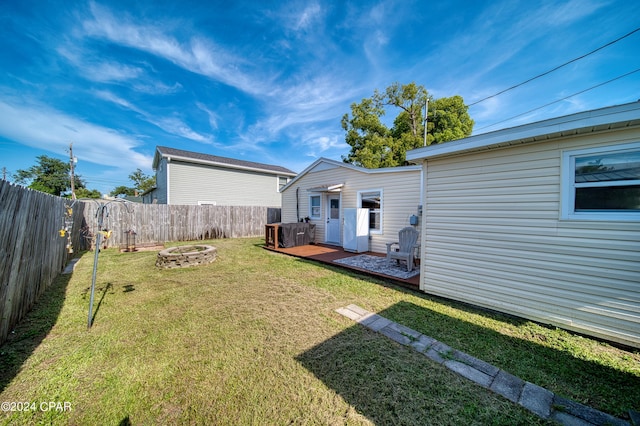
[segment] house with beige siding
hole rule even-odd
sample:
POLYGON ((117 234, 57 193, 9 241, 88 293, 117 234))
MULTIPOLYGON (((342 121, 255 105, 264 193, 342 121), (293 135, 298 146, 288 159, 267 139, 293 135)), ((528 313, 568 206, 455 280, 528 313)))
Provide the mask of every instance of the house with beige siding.
POLYGON ((247 161, 166 147, 158 146, 154 155, 153 168, 156 173, 156 187, 142 195, 144 203, 194 205, 253 206, 280 207, 281 203, 280 190, 297 174, 284 167, 247 161))
POLYGON ((367 209, 368 243, 367 251, 386 253, 386 242, 397 241, 399 230, 410 225, 410 217, 419 215, 421 175, 421 167, 416 165, 390 168, 368 169, 321 157, 310 165, 282 189, 282 223, 292 223, 309 218, 309 222, 316 225, 315 242, 344 246, 345 212, 351 209, 367 209))
POLYGON ((408 160, 423 167, 423 197, 421 277, 420 287, 423 291, 635 347, 640 347, 640 102, 579 113, 412 150, 407 153, 408 160))

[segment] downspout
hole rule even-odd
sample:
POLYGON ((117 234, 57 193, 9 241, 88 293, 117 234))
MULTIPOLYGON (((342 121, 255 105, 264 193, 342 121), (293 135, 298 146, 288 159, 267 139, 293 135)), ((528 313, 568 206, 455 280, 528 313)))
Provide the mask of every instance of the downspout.
POLYGON ((299 206, 299 187, 297 187, 296 190, 296 221, 300 221, 299 206))

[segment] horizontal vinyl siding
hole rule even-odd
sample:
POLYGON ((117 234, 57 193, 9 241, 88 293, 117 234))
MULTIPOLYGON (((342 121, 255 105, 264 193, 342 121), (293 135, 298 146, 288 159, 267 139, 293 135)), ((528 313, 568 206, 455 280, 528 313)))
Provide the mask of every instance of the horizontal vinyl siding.
POLYGON ((213 202, 217 205, 238 206, 254 206, 281 207, 281 195, 278 191, 277 176, 271 174, 222 168, 175 161, 169 163, 170 169, 170 204, 196 204, 200 201, 213 202))
POLYGON ((640 347, 640 222, 560 221, 560 173, 562 150, 624 143, 638 138, 638 132, 622 131, 565 139, 560 148, 559 141, 553 141, 431 160, 426 163, 426 230, 423 239, 424 253, 422 265, 421 287, 424 291, 634 346, 640 347))
MULTIPOLYGON (((341 193, 341 209, 357 207, 357 191, 382 189, 383 193, 383 213, 382 234, 371 234, 369 250, 382 253, 386 252, 386 243, 397 241, 398 231, 404 227, 409 226, 409 217, 416 214, 420 200, 420 170, 401 171, 390 173, 365 173, 343 167, 336 167, 332 168, 320 167, 324 170, 310 172, 300 178, 283 193, 282 222, 296 222, 296 188, 299 188, 299 197, 300 217, 303 218, 309 215, 309 188, 319 187, 323 185, 344 183, 341 193)), ((321 218, 310 222, 316 224, 316 242, 324 242, 325 236, 326 209, 324 193, 313 193, 322 195, 321 218)))
POLYGON ((156 203, 161 204, 167 204, 167 164, 166 159, 162 159, 159 164, 159 168, 156 172, 156 189, 153 194, 157 199, 156 203))

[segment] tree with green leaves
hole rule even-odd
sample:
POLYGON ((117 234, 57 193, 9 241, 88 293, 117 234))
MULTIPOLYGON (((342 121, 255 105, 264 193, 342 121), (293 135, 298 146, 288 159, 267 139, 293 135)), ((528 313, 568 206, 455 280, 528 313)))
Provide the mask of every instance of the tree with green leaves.
MULTIPOLYGON (((13 176, 15 182, 21 185, 25 185, 32 189, 58 196, 61 196, 71 190, 70 179, 70 166, 68 162, 42 155, 35 158, 39 163, 25 170, 19 169, 13 176)), ((79 175, 74 175, 74 185, 77 190, 85 188, 85 184, 79 175)))
POLYGON ((155 180, 155 176, 152 176, 144 174, 141 169, 137 168, 133 173, 129 175, 129 179, 134 183, 134 189, 141 193, 146 191, 154 187, 156 182, 155 180))
POLYGON ((456 95, 452 97, 437 99, 429 103, 429 109, 427 125, 427 144, 440 143, 464 138, 471 135, 473 128, 474 122, 467 112, 468 108, 465 104, 461 96, 456 95))
POLYGON ((394 167, 406 164, 406 151, 424 146, 424 132, 423 109, 428 98, 429 103, 427 144, 440 143, 465 137, 471 134, 474 122, 468 114, 467 107, 460 96, 433 100, 424 87, 412 83, 405 85, 394 83, 383 92, 376 90, 371 98, 364 98, 359 104, 353 103, 351 107, 351 114, 344 114, 341 123, 346 133, 345 141, 351 146, 350 153, 342 158, 344 162, 368 168, 394 167), (381 119, 386 113, 386 107, 394 107, 400 110, 393 123, 392 129, 385 126, 381 119))
POLYGON ((121 186, 116 187, 113 191, 111 191, 110 195, 115 197, 120 196, 134 196, 137 194, 141 194, 155 186, 155 176, 145 175, 142 170, 139 168, 128 176, 133 183, 133 187, 121 186))
POLYGON ((86 188, 76 188, 75 191, 77 200, 78 199, 86 199, 84 198, 93 199, 97 199, 102 198, 102 195, 99 190, 94 189, 90 190, 86 188))

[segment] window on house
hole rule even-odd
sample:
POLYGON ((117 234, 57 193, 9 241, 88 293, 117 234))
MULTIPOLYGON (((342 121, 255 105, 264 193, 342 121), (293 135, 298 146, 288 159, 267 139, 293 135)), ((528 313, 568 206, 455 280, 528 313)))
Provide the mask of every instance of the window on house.
POLYGON ((319 195, 313 195, 309 197, 309 214, 310 218, 315 219, 320 219, 321 215, 321 196, 319 195))
POLYGON ((612 147, 590 149, 564 152, 562 175, 563 182, 562 205, 562 217, 568 219, 603 220, 621 220, 630 219, 640 220, 640 142, 612 147))
POLYGON ((382 233, 382 190, 369 190, 358 192, 358 208, 365 208, 369 209, 369 228, 372 233, 382 233))
POLYGON ((285 176, 278 176, 278 192, 280 192, 284 186, 286 186, 289 181, 289 178, 285 176))

